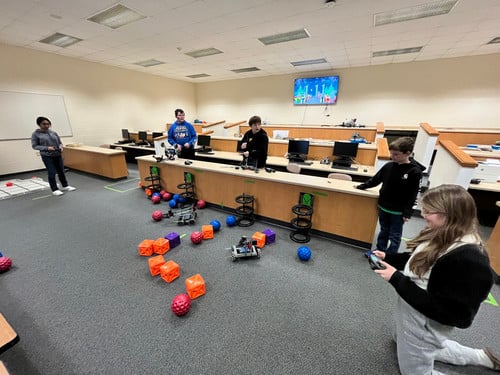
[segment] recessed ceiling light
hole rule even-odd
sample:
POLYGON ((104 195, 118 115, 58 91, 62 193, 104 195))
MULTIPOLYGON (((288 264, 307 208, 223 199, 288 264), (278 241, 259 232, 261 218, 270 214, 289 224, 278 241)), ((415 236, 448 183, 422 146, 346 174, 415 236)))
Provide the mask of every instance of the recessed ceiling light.
POLYGON ((497 37, 493 39, 488 42, 487 44, 493 44, 500 43, 500 37, 497 37))
POLYGON ((321 58, 319 59, 305 60, 301 61, 291 62, 291 65, 296 66, 312 65, 317 64, 327 63, 327 61, 325 58, 321 58))
POLYGON ((50 36, 39 41, 43 43, 54 45, 60 47, 65 48, 78 42, 82 41, 82 39, 63 34, 59 33, 55 33, 50 36))
POLYGON ((158 65, 163 64, 165 63, 163 62, 158 60, 152 59, 151 59, 143 61, 134 63, 135 65, 139 65, 145 67, 149 67, 158 65))
POLYGON ((420 47, 414 47, 398 49, 389 50, 381 51, 377 51, 372 53, 372 57, 378 57, 396 55, 412 53, 416 53, 420 52, 423 47, 419 46, 420 47))
POLYGON ((459 0, 446 0, 444 1, 439 1, 415 6, 387 12, 379 13, 374 15, 374 26, 380 26, 388 24, 424 18, 433 16, 446 14, 449 13, 458 1, 459 0))
POLYGON ((243 68, 231 70, 232 72, 237 73, 242 73, 249 72, 260 71, 260 69, 256 67, 250 67, 246 68, 243 68))
POLYGON ((187 55, 194 58, 197 58, 209 56, 223 53, 223 52, 215 48, 209 48, 205 49, 197 50, 185 53, 185 55, 187 55))
POLYGON ((308 38, 311 36, 306 29, 302 29, 293 31, 277 34, 260 38, 257 39, 265 45, 268 45, 280 43, 287 42, 300 39, 308 38))
POLYGON ((90 21, 95 22, 108 27, 115 29, 120 27, 131 23, 146 17, 120 4, 118 4, 93 16, 87 19, 90 21))
POLYGON ((200 78, 209 77, 210 75, 203 73, 201 74, 199 74, 189 75, 185 77, 192 78, 200 78))

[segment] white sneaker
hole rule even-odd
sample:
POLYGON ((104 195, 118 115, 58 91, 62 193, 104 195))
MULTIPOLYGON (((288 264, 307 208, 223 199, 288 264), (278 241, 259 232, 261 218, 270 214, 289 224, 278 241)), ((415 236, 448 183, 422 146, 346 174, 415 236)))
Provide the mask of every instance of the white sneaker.
POLYGON ((76 188, 68 185, 69 186, 63 187, 62 186, 61 190, 66 191, 72 191, 76 190, 76 188))
POLYGON ((63 195, 63 192, 59 190, 56 190, 51 193, 55 196, 58 196, 63 195))

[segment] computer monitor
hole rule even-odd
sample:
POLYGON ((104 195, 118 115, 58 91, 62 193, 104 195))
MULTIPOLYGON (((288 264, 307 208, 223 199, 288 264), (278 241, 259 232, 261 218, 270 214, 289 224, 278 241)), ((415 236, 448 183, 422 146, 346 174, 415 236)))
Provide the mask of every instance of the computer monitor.
POLYGON ((197 151, 203 153, 203 152, 207 152, 207 153, 212 151, 212 148, 210 147, 211 137, 212 136, 199 134, 197 137, 197 146, 200 147, 201 145, 201 148, 198 148, 197 151))
POLYGON ((288 148, 287 155, 288 159, 298 161, 305 161, 307 157, 309 149, 309 141, 307 140, 298 140, 290 139, 288 142, 288 148))
POLYGON ((125 140, 129 141, 130 139, 130 135, 128 131, 128 129, 121 129, 122 137, 123 140, 125 140))
POLYGON ((354 158, 356 157, 359 144, 355 142, 351 143, 352 142, 339 142, 335 141, 333 149, 333 155, 335 158, 333 161, 333 165, 350 166, 352 163, 354 158))
POLYGON ((152 137, 154 141, 154 137, 155 138, 163 136, 163 133, 162 132, 152 132, 152 137))

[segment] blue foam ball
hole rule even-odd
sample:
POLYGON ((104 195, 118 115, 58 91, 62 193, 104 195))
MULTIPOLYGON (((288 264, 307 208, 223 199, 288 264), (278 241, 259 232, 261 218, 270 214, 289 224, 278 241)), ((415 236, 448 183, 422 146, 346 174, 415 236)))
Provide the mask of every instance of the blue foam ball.
POLYGON ((168 203, 170 208, 175 208, 177 205, 177 201, 175 199, 171 199, 168 203))
POLYGON ((178 200, 179 203, 184 203, 186 202, 186 198, 182 196, 179 196, 177 200, 178 200))
POLYGON ((227 216, 226 220, 226 224, 230 227, 235 226, 237 223, 236 217, 235 217, 231 215, 227 216))
POLYGON ((210 223, 210 225, 212 225, 214 231, 219 231, 221 227, 221 225, 220 221, 216 220, 211 220, 210 223))
POLYGON ((178 201, 178 200, 180 196, 179 194, 174 194, 172 198, 177 201, 178 201))
POLYGON ((312 253, 310 249, 306 246, 300 246, 297 251, 297 255, 300 260, 304 261, 308 261, 311 257, 312 253))

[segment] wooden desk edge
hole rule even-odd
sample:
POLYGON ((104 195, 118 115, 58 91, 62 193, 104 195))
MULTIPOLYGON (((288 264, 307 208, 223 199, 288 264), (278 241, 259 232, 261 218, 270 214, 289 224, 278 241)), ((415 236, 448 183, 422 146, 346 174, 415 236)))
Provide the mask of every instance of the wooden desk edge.
POLYGON ((6 350, 14 345, 19 341, 19 337, 15 331, 10 325, 3 315, 0 312, 0 354, 6 350))

